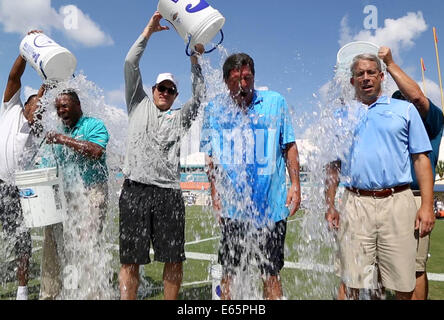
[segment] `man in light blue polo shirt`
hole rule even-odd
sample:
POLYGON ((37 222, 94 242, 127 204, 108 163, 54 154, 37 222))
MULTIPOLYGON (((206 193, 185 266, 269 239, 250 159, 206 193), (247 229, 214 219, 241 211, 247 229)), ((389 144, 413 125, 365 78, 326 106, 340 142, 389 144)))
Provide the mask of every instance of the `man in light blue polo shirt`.
POLYGON ((395 290, 397 299, 410 299, 415 285, 415 266, 416 248, 415 229, 421 228, 421 236, 429 234, 434 227, 433 202, 433 178, 431 166, 426 154, 432 149, 418 112, 412 104, 382 96, 382 83, 384 76, 378 56, 364 54, 354 58, 351 68, 352 74, 351 83, 355 89, 356 99, 361 102, 362 106, 355 129, 355 136, 349 153, 342 158, 340 163, 331 164, 327 170, 327 189, 326 193, 328 209, 326 217, 330 227, 339 228, 338 232, 341 266, 341 278, 346 287, 346 298, 358 299, 360 289, 378 289, 378 274, 380 274, 383 287, 395 290), (421 191, 422 204, 418 211, 410 186, 412 179, 410 167, 411 155, 421 191), (336 210, 334 202, 339 176, 340 171, 346 187, 341 214, 336 210))
MULTIPOLYGON (((108 172, 105 153, 109 135, 102 120, 83 116, 80 99, 75 91, 69 89, 61 92, 56 98, 55 105, 58 117, 62 120, 64 127, 64 133, 49 132, 46 136, 47 143, 54 145, 55 160, 62 169, 65 188, 65 194, 69 208, 78 206, 78 202, 87 201, 89 209, 88 222, 88 230, 83 230, 81 238, 90 239, 94 243, 98 243, 99 236, 102 231, 107 208, 108 196, 108 172), (79 180, 83 188, 79 188, 79 180), (78 190, 83 190, 80 194, 78 190)), ((59 297, 62 285, 60 277, 61 267, 61 258, 63 247, 63 228, 62 223, 45 227, 42 263, 41 288, 40 299, 54 299, 59 297)), ((98 299, 100 295, 92 289, 87 299, 98 299)))
POLYGON ((300 189, 298 153, 289 111, 284 98, 276 92, 254 90, 254 63, 252 58, 242 52, 228 57, 223 66, 224 79, 229 91, 229 96, 219 96, 205 109, 201 148, 210 157, 209 174, 213 207, 218 214, 221 222, 222 235, 219 252, 219 261, 223 267, 221 299, 246 298, 235 296, 232 277, 247 269, 251 263, 250 255, 255 255, 264 280, 264 295, 266 299, 282 299, 282 288, 279 274, 284 262, 284 247, 287 217, 294 215, 299 207, 301 198, 300 189), (292 185, 288 191, 286 183, 286 168, 292 185))

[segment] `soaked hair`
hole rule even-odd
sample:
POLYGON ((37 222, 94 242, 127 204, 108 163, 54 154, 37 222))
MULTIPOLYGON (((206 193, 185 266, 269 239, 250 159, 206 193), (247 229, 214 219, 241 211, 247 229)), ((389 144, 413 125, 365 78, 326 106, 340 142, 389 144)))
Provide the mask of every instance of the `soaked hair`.
POLYGON ((243 66, 249 66, 251 71, 254 76, 255 74, 254 61, 248 54, 242 53, 237 53, 228 57, 225 62, 223 66, 223 77, 225 81, 228 80, 230 74, 232 70, 236 69, 240 69, 243 66))
POLYGON ((356 66, 360 60, 366 60, 375 62, 377 64, 377 68, 379 72, 382 72, 382 66, 381 61, 376 55, 372 54, 361 54, 356 56, 355 56, 352 62, 350 69, 352 75, 354 75, 354 70, 356 66))
POLYGON ((30 95, 24 105, 25 106, 30 103, 30 102, 33 98, 39 96, 37 94, 33 94, 31 95, 30 95))
POLYGON ((62 91, 58 96, 59 97, 63 95, 66 95, 70 97, 71 101, 75 103, 80 105, 80 101, 79 97, 77 93, 74 89, 66 89, 62 91))

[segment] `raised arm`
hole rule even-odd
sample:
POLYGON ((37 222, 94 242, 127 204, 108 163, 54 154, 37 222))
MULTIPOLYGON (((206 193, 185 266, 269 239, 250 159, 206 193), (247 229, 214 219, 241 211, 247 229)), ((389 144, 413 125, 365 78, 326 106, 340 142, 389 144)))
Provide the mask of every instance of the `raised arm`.
POLYGON ((430 103, 428 99, 427 99, 417 83, 404 72, 394 61, 390 48, 386 47, 381 47, 378 54, 380 59, 386 64, 387 70, 392 77, 396 83, 399 89, 406 99, 414 105, 418 110, 422 118, 425 119, 430 107, 430 103))
MULTIPOLYGON (((9 102, 11 99, 17 92, 21 87, 21 78, 24 73, 26 66, 26 61, 23 57, 19 55, 15 61, 11 69, 9 74, 6 88, 4 94, 4 102, 9 102)), ((32 30, 28 32, 28 35, 34 33, 43 33, 39 30, 32 30)))
POLYGON ((136 105, 142 101, 147 95, 143 88, 142 76, 141 76, 139 64, 147 45, 147 43, 153 33, 170 29, 166 26, 160 26, 160 20, 162 17, 160 13, 156 11, 150 20, 142 33, 130 49, 126 57, 124 67, 126 101, 128 110, 128 114, 130 114, 134 105, 136 105))
POLYGON ((185 129, 189 129, 191 127, 192 123, 197 116, 200 107, 205 97, 205 84, 200 65, 198 63, 198 57, 203 54, 204 50, 204 46, 198 43, 195 47, 195 51, 191 58, 191 69, 193 81, 192 84, 192 96, 190 100, 182 107, 181 111, 182 125, 185 129))
POLYGON ((4 102, 9 102, 11 99, 18 91, 21 87, 21 78, 25 70, 26 66, 26 60, 20 56, 18 56, 13 65, 10 71, 8 79, 6 88, 4 94, 4 102))

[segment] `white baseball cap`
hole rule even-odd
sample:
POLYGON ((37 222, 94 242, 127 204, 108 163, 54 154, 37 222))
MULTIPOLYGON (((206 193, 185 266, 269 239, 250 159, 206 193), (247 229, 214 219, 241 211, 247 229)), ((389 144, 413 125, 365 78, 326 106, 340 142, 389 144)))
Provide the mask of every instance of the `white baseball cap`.
POLYGON ((177 90, 178 88, 178 82, 173 75, 174 74, 168 73, 163 73, 159 74, 156 81, 156 85, 162 82, 167 80, 172 82, 176 87, 177 90))

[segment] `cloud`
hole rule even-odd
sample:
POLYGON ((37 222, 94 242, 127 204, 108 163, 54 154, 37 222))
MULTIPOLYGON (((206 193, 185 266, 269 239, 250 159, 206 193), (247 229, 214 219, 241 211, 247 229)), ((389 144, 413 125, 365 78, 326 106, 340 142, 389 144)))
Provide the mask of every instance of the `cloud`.
POLYGON ((399 55, 400 49, 408 49, 414 46, 414 40, 420 36, 424 32, 428 29, 428 27, 424 19, 422 12, 416 12, 418 13, 410 12, 405 16, 398 19, 393 19, 389 18, 384 21, 384 27, 373 30, 362 30, 353 36, 348 24, 348 18, 346 15, 341 21, 339 44, 342 46, 351 41, 367 41, 372 42, 380 46, 386 46, 390 47, 395 55, 399 55))
POLYGON ((38 89, 35 89, 29 86, 25 86, 23 89, 23 94, 25 98, 25 102, 31 95, 36 94, 38 93, 38 89))
MULTIPOLYGON (((441 90, 439 84, 427 78, 425 80, 425 91, 426 95, 433 103, 439 107, 441 107, 441 90)), ((418 83, 423 90, 423 86, 422 81, 418 82, 418 83)))
POLYGON ((113 105, 121 106, 125 106, 125 94, 123 86, 122 88, 114 90, 108 91, 105 96, 106 98, 106 103, 113 105))
POLYGON ((114 43, 111 37, 103 32, 100 28, 89 16, 85 14, 79 9, 73 5, 61 7, 59 11, 60 15, 64 18, 64 27, 63 31, 68 37, 86 46, 90 47, 94 47, 98 45, 113 45, 114 43))
POLYGON ((60 31, 64 33, 66 37, 85 46, 91 47, 105 45, 112 45, 113 41, 111 37, 101 30, 99 25, 80 9, 73 5, 63 6, 58 10, 52 7, 51 0, 0 0, 0 22, 3 26, 4 31, 8 33, 18 33, 23 35, 33 29, 40 29, 49 34, 54 30, 60 31))

